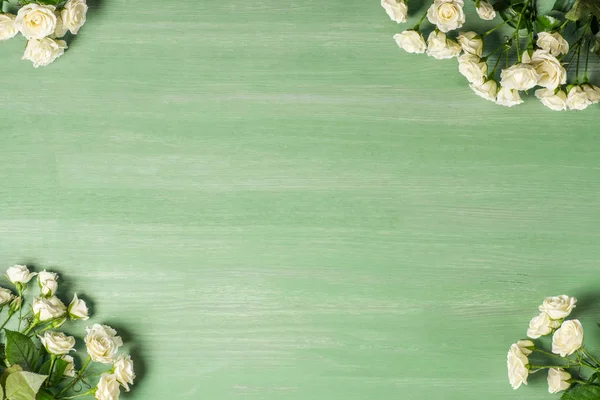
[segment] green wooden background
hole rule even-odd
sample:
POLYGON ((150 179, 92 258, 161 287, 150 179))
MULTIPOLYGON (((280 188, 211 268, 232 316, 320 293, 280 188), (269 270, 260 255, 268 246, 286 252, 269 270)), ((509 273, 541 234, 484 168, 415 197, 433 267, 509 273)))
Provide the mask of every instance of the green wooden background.
POLYGON ((394 399, 548 399, 544 375, 534 376, 530 385, 514 393, 506 380, 506 352, 510 343, 524 336, 526 326, 544 295, 567 293, 581 298, 578 310, 592 348, 599 346, 600 246, 600 146, 597 106, 584 112, 553 113, 534 100, 510 110, 476 98, 456 71, 456 60, 440 61, 399 52, 391 36, 404 28, 388 20, 378 1, 261 0, 236 2, 211 0, 166 2, 105 0, 93 3, 88 22, 63 58, 48 68, 36 70, 20 59, 24 40, 1 43, 0 103, 0 264, 24 262, 60 271, 70 284, 65 293, 79 292, 92 302, 96 319, 116 326, 132 344, 139 377, 129 399, 385 400, 394 399))

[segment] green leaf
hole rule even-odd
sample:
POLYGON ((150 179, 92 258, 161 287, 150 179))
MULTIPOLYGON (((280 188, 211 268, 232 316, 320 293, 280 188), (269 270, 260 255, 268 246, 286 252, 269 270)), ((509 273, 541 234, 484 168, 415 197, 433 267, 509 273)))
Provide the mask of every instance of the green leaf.
POLYGON ((6 400, 35 400, 37 394, 42 384, 43 384, 47 377, 46 375, 41 375, 30 372, 22 371, 20 372, 16 372, 9 375, 6 381, 6 400))
POLYGON ((536 23, 536 27, 538 32, 545 31, 552 31, 556 29, 560 26, 562 22, 556 18, 548 15, 541 15, 537 17, 536 23))
POLYGON ((572 21, 577 21, 583 16, 586 14, 587 7, 584 1, 580 0, 576 0, 571 9, 565 14, 565 18, 572 21))
MULTIPOLYGON (((518 16, 522 10, 523 4, 519 3, 520 4, 511 5, 498 11, 498 13, 505 22, 511 27, 516 28, 518 21, 519 17, 518 16)), ((520 30, 528 28, 522 21, 520 28, 520 30)))
POLYGON ((575 0, 558 0, 554 3, 553 10, 565 13, 567 13, 573 6, 573 4, 577 1, 575 0))
POLYGON ((24 369, 30 370, 34 370, 34 363, 37 357, 37 349, 31 338, 16 331, 5 330, 6 334, 6 358, 11 365, 17 364, 21 365, 24 369))
POLYGON ((44 388, 40 390, 36 396, 36 400, 56 400, 56 398, 54 394, 50 391, 48 389, 44 389, 44 388))
POLYGON ((14 365, 10 367, 6 369, 5 369, 0 377, 0 383, 2 387, 5 387, 7 378, 9 375, 15 372, 18 372, 23 370, 21 366, 19 365, 14 365))
MULTIPOLYGON (((54 386, 58 384, 62 379, 64 375, 64 372, 68 365, 67 362, 59 358, 58 357, 55 361, 53 370, 49 380, 49 386, 54 386)), ((50 375, 51 360, 47 360, 42 366, 39 372, 45 375, 50 375)))
POLYGON ((561 400, 596 400, 600 399, 600 386, 592 385, 576 385, 566 392, 561 396, 561 400))

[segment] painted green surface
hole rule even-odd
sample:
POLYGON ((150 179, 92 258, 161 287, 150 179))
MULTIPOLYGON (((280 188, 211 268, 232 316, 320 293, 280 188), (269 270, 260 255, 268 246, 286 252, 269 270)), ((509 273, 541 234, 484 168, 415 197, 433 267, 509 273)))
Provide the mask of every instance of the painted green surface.
POLYGON ((384 400, 395 399, 547 399, 544 376, 535 377, 529 386, 513 394, 505 376, 505 354, 510 343, 522 336, 542 297, 565 292, 580 297, 579 313, 592 346, 600 345, 598 297, 600 293, 600 145, 597 107, 581 113, 552 113, 533 100, 516 109, 504 109, 475 97, 455 69, 455 61, 439 61, 400 53, 390 36, 402 29, 387 19, 377 1, 301 0, 143 2, 106 0, 92 8, 88 23, 63 59, 48 68, 35 70, 19 59, 23 41, 2 42, 0 149, 0 265, 27 262, 61 271, 74 289, 93 300, 96 319, 117 326, 134 345, 140 377, 128 399, 147 399, 384 400))

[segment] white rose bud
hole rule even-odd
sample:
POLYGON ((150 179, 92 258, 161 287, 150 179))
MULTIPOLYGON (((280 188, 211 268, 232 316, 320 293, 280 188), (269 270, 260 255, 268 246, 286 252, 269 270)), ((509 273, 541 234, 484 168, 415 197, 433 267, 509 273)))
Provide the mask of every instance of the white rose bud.
POLYGON ((480 6, 476 8, 476 11, 479 17, 484 20, 491 20, 495 18, 496 16, 496 12, 491 4, 486 1, 480 1, 479 5, 480 6))
POLYGON ((56 291, 58 287, 58 274, 44 270, 38 274, 38 282, 42 295, 47 296, 52 296, 56 291))
POLYGON ((495 102, 498 91, 498 86, 496 81, 492 80, 488 80, 479 85, 474 83, 470 84, 470 87, 473 91, 476 94, 480 97, 485 99, 491 101, 495 102))
POLYGON ((8 289, 4 288, 0 288, 0 307, 5 305, 9 303, 14 297, 13 293, 8 289))
POLYGON ((47 37, 39 40, 33 39, 28 41, 25 52, 22 59, 32 61, 35 68, 42 66, 46 66, 52 63, 59 57, 63 55, 64 51, 67 47, 66 42, 62 40, 56 40, 47 37))
POLYGON ((63 374, 68 377, 74 377, 76 376, 76 372, 73 357, 72 357, 68 355, 64 355, 59 358, 63 360, 67 363, 67 365, 63 374))
POLYGON ((567 105, 568 109, 573 110, 583 110, 587 108, 591 103, 587 94, 582 87, 578 86, 573 86, 569 91, 567 97, 567 105))
POLYGON ((124 387, 127 392, 130 391, 129 387, 130 383, 132 385, 135 378, 135 375, 133 367, 133 362, 129 355, 125 356, 121 355, 115 363, 114 366, 114 373, 118 382, 124 387))
POLYGON ((426 49, 426 44, 424 39, 422 35, 418 32, 414 30, 406 30, 401 33, 393 36, 393 37, 399 47, 409 53, 424 53, 426 49))
POLYGON ((509 89, 505 87, 501 87, 498 92, 496 99, 496 103, 503 106, 510 107, 524 103, 520 96, 517 90, 509 89))
POLYGON ((28 268, 24 265, 16 265, 9 268, 8 269, 6 274, 9 280, 14 284, 25 284, 29 282, 37 273, 31 273, 28 268))
POLYGON ((61 332, 46 331, 43 336, 39 336, 40 340, 46 349, 48 353, 55 355, 63 355, 67 354, 74 349, 75 343, 75 337, 68 336, 61 332))
POLYGON ((31 3, 20 8, 15 20, 15 27, 28 39, 41 39, 52 34, 54 32, 56 25, 55 7, 48 5, 40 5, 35 3, 31 3))
POLYGON ((403 23, 407 21, 408 12, 408 8, 403 0, 381 0, 381 5, 385 10, 390 19, 398 23, 403 23))
POLYGON ((118 400, 120 395, 120 387, 115 375, 113 374, 103 373, 101 376, 97 385, 97 389, 95 393, 96 400, 118 400))
POLYGON ((567 381, 572 378, 569 373, 565 371, 561 368, 550 368, 548 371, 548 375, 547 380, 549 388, 548 391, 552 394, 568 389, 570 387, 570 383, 567 381))
POLYGON ((77 319, 85 320, 89 320, 89 314, 87 306, 84 300, 79 299, 75 293, 74 297, 68 308, 68 313, 71 320, 79 320, 77 319))
POLYGON ((532 353, 534 348, 535 348, 535 344, 532 341, 528 340, 519 340, 516 344, 524 355, 528 356, 532 353))
POLYGON ((458 57, 459 67, 459 71, 469 82, 477 85, 481 85, 485 82, 488 68, 487 63, 482 60, 477 56, 472 54, 464 54, 458 57))
POLYGON ((580 86, 582 87, 582 88, 586 94, 590 103, 591 104, 595 104, 599 102, 600 98, 600 88, 592 84, 587 83, 580 86))
POLYGON ((539 76, 535 69, 532 65, 524 63, 520 63, 512 66, 507 69, 502 70, 501 75, 501 84, 502 88, 521 91, 522 90, 528 90, 536 86, 539 79, 539 76))
POLYGON ((560 326, 560 322, 551 320, 546 313, 542 312, 537 316, 531 319, 527 332, 527 336, 534 339, 550 334, 552 331, 560 326))
POLYGON ((543 88, 535 91, 535 96, 541 101, 543 105, 555 111, 562 111, 567 109, 566 100, 567 96, 565 92, 561 90, 555 93, 555 90, 552 90, 543 88))
POLYGON ((61 12, 61 17, 63 26, 69 30, 73 34, 77 34, 80 28, 85 24, 88 7, 85 0, 68 0, 65 4, 63 9, 61 12))
POLYGON ((439 30, 443 32, 448 32, 459 28, 465 23, 465 15, 463 9, 464 4, 463 0, 434 0, 433 4, 430 7, 427 12, 427 17, 430 23, 436 25, 439 30))
POLYGON ((86 328, 87 334, 85 340, 88 354, 94 362, 108 363, 112 363, 115 359, 119 347, 123 345, 122 339, 118 336, 116 336, 116 331, 109 326, 96 324, 90 328, 86 328))
POLYGON ((555 56, 566 54, 569 52, 569 44, 560 34, 556 32, 553 33, 543 32, 538 33, 537 46, 555 56))
POLYGON ((458 56, 462 50, 459 44, 454 41, 447 38, 445 33, 441 32, 432 31, 428 38, 427 51, 427 55, 434 58, 439 59, 447 59, 452 58, 458 56))
POLYGON ((563 358, 572 354, 582 346, 583 338, 583 328, 581 324, 578 320, 569 320, 564 322, 560 328, 554 333, 552 340, 552 353, 558 354, 563 358))
POLYGON ((531 55, 526 51, 523 55, 522 59, 523 63, 532 65, 539 76, 537 84, 548 89, 552 90, 556 89, 559 85, 565 84, 567 79, 567 74, 565 69, 557 58, 544 50, 536 50, 531 55))
POLYGON ((44 322, 62 317, 66 314, 66 307, 61 300, 54 296, 49 298, 34 298, 32 307, 34 315, 40 320, 38 321, 44 322))
POLYGON ((7 40, 14 37, 19 32, 15 25, 15 16, 11 14, 0 14, 0 41, 7 40))
POLYGON ((518 389, 523 384, 527 385, 527 380, 529 372, 527 367, 529 363, 527 356, 525 355, 517 344, 513 344, 510 348, 507 357, 507 364, 509 381, 513 389, 518 389))
POLYGON ((62 18, 58 12, 56 13, 57 21, 54 33, 51 37, 54 38, 61 38, 66 35, 68 31, 68 27, 64 25, 62 18))
POLYGON ((544 299, 543 303, 539 307, 539 311, 546 313, 552 319, 558 320, 559 319, 563 319, 570 315, 570 314, 575 307, 577 300, 575 297, 571 297, 566 295, 559 295, 561 296, 548 297, 544 299))
POLYGON ((463 52, 467 53, 481 57, 483 50, 483 40, 481 36, 475 32, 471 31, 467 32, 461 32, 457 38, 458 43, 461 45, 463 52))

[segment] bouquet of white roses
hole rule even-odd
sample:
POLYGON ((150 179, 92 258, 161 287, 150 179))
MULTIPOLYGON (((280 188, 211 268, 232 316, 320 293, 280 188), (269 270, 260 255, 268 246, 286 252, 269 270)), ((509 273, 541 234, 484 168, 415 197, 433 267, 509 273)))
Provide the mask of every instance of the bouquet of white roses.
POLYGON ((527 382, 529 375, 546 369, 549 393, 556 393, 563 392, 561 399, 566 400, 595 400, 600 399, 600 364, 599 359, 590 353, 583 345, 584 334, 582 325, 578 319, 566 320, 577 303, 576 298, 565 295, 552 297, 547 297, 539 307, 540 313, 530 321, 527 336, 531 339, 536 339, 552 334, 551 351, 545 349, 543 344, 528 339, 520 340, 510 347, 507 358, 508 375, 511 386, 516 389, 527 382))
POLYGON ((67 45, 66 41, 61 39, 68 33, 76 35, 85 22, 88 8, 85 0, 21 0, 15 7, 5 1, 2 11, 8 10, 13 11, 18 10, 16 14, 8 12, 0 13, 0 41, 10 39, 21 33, 27 40, 24 54, 22 59, 32 61, 35 67, 46 66, 53 62, 59 57, 63 55, 67 45))
MULTIPOLYGON (((424 53, 437 59, 458 58, 458 71, 466 78, 475 94, 503 106, 511 107, 523 103, 520 93, 535 89, 534 94, 547 107, 555 111, 568 110, 582 110, 600 101, 600 89, 590 81, 589 68, 590 56, 600 55, 600 0, 555 0, 552 11, 545 14, 541 12, 536 0, 497 0, 492 4, 486 0, 473 0, 478 17, 486 21, 493 21, 499 16, 501 21, 491 25, 485 32, 461 31, 456 35, 451 34, 465 25, 466 19, 463 0, 433 0, 432 4, 413 27, 393 36, 399 47, 410 53, 424 53), (501 28, 505 30, 507 26, 513 29, 496 44, 490 38, 501 28), (426 18, 431 25, 426 41, 426 30, 422 25, 426 18), (486 50, 489 41, 492 46, 486 50)), ((381 4, 393 22, 402 23, 407 21, 408 11, 407 0, 381 0, 381 4)))
POLYGON ((85 302, 75 294, 68 307, 56 296, 59 274, 47 271, 32 273, 25 265, 16 265, 7 269, 6 276, 15 287, 15 291, 0 287, 0 311, 6 310, 5 320, 0 326, 4 333, 0 339, 0 400, 63 400, 91 396, 99 400, 118 400, 122 386, 127 392, 135 377, 131 356, 117 353, 123 342, 114 329, 105 325, 96 324, 86 328, 85 344, 88 357, 78 369, 74 359, 69 353, 75 351, 76 339, 58 330, 68 321, 88 320, 88 308, 85 302), (33 279, 37 280, 38 296, 30 296, 28 286, 33 279), (92 363, 108 366, 108 370, 90 371, 92 363), (26 307, 27 300, 31 300, 30 306, 26 307))

